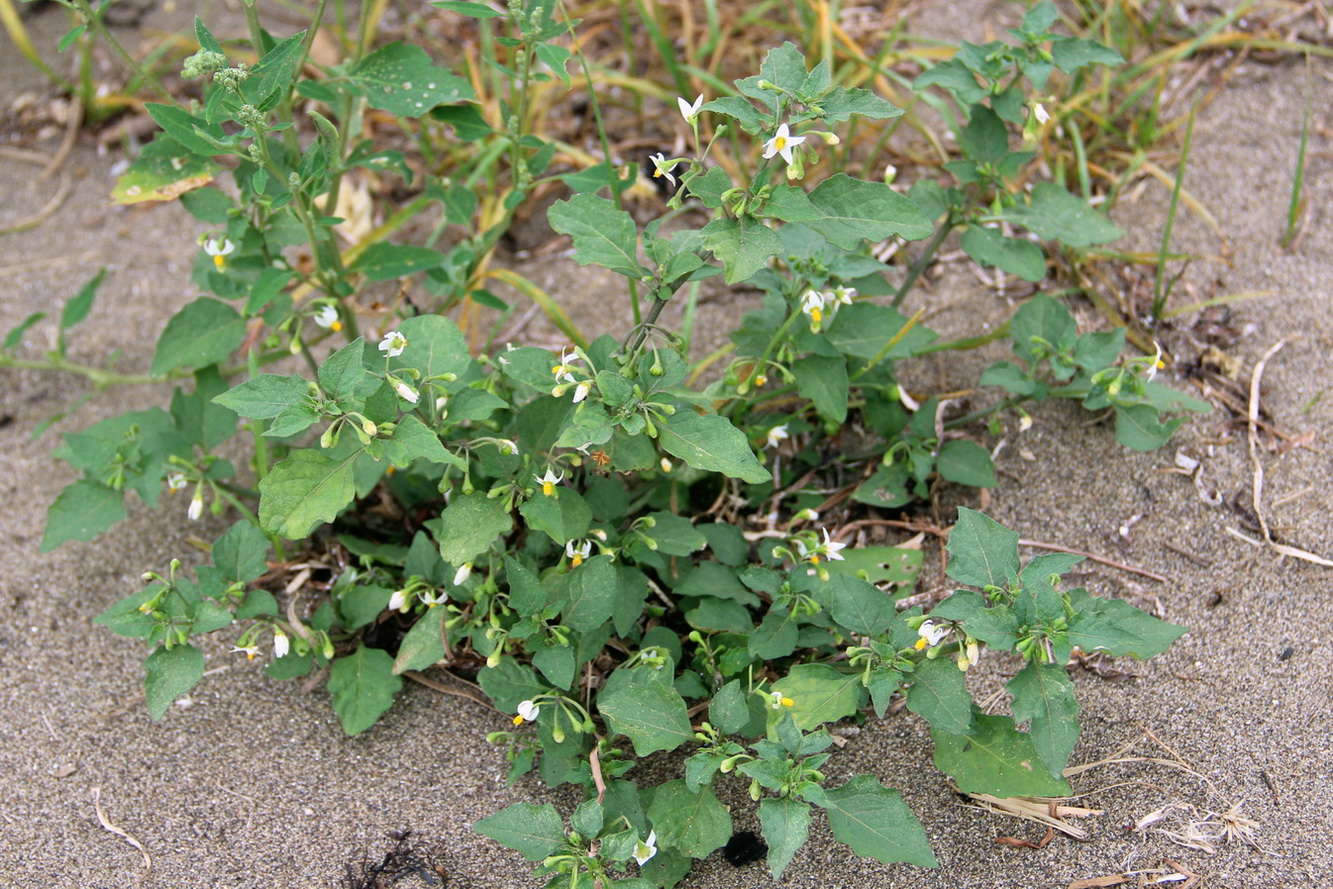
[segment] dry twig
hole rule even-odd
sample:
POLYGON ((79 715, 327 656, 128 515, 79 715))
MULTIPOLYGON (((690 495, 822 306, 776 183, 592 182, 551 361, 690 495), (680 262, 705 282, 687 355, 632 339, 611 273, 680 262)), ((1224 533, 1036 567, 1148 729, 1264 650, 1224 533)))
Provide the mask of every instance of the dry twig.
POLYGON ((143 857, 145 870, 139 879, 140 884, 150 874, 152 866, 152 859, 140 841, 121 828, 111 823, 100 803, 100 786, 94 786, 93 793, 96 815, 101 826, 108 831, 122 838, 130 845, 139 851, 143 857))

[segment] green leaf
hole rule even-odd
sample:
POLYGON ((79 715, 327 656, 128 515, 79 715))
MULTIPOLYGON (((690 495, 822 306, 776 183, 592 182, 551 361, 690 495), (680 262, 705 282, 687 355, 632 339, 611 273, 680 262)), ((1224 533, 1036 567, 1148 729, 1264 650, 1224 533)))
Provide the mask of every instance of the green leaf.
POLYGON ((866 240, 879 241, 897 234, 909 241, 924 238, 932 234, 933 226, 911 200, 884 183, 855 179, 843 173, 838 173, 821 183, 809 195, 811 201, 822 213, 821 218, 805 223, 837 246, 850 251, 866 240))
POLYGON ((610 729, 631 739, 637 756, 643 757, 657 751, 672 750, 694 739, 685 701, 660 672, 650 667, 637 667, 630 669, 617 669, 611 674, 597 699, 598 709, 610 729))
POLYGON ((701 231, 703 246, 717 257, 724 267, 726 284, 734 284, 747 280, 768 265, 770 259, 782 251, 783 245, 780 237, 766 225, 749 217, 738 219, 725 218, 712 220, 701 231))
POLYGON ((713 697, 709 706, 709 720, 718 730, 725 734, 735 734, 747 725, 750 719, 750 713, 746 693, 740 680, 733 680, 722 687, 713 697))
POLYGON ((565 488, 558 491, 558 496, 549 496, 539 493, 520 507, 520 511, 530 528, 544 532, 561 546, 571 539, 584 537, 592 521, 592 512, 584 499, 573 489, 565 488))
POLYGON ((379 242, 368 247, 351 266, 350 270, 362 273, 371 281, 391 280, 420 272, 440 268, 445 258, 443 254, 429 248, 412 245, 401 245, 379 242))
POLYGON ((353 466, 362 451, 358 449, 336 461, 313 449, 296 450, 279 462, 259 484, 261 497, 259 514, 260 524, 264 530, 294 540, 306 538, 320 524, 331 523, 354 498, 353 466))
POLYGON ((769 612, 750 635, 748 642, 748 650, 751 655, 767 660, 787 656, 795 650, 799 636, 799 629, 796 620, 788 610, 779 608, 769 612))
POLYGON ((579 632, 589 632, 607 623, 616 599, 617 587, 617 573, 611 556, 598 555, 576 568, 571 569, 561 580, 562 606, 562 623, 579 632))
POLYGON ((837 623, 855 633, 875 637, 883 633, 896 619, 895 599, 871 583, 853 576, 842 574, 831 574, 823 594, 830 598, 830 614, 837 623))
POLYGON ((412 413, 402 417, 396 426, 392 438, 384 442, 384 453, 397 468, 406 468, 416 459, 423 459, 431 463, 451 466, 461 471, 467 470, 465 460, 446 449, 436 434, 412 413))
POLYGON ((1081 248, 1113 241, 1121 237, 1123 232, 1103 215, 1096 211, 1082 198, 1051 182, 1039 182, 1033 187, 1029 204, 1014 206, 1005 211, 1002 217, 1023 226, 1044 239, 1057 241, 1071 247, 1081 248))
POLYGON ((793 717, 798 728, 809 732, 825 722, 833 722, 856 713, 860 708, 864 691, 859 674, 845 674, 826 664, 805 664, 792 667, 788 675, 773 684, 772 689, 793 700, 793 707, 782 709, 793 717))
POLYGON ((159 646, 145 659, 145 700, 152 721, 160 721, 176 698, 190 691, 203 676, 205 662, 202 653, 193 646, 188 644, 171 647, 159 646))
POLYGON ((960 622, 967 634, 986 643, 991 648, 1002 651, 1012 649, 1018 639, 1019 625, 1011 608, 1004 605, 988 605, 984 597, 971 590, 959 590, 932 609, 931 616, 960 622))
POLYGON ((1033 283, 1042 281, 1046 273, 1045 256, 1040 247, 1027 240, 1006 237, 996 230, 982 225, 970 225, 962 235, 962 249, 981 265, 996 267, 1033 283))
POLYGON ((845 121, 854 116, 872 119, 890 119, 904 114, 903 110, 877 95, 865 89, 836 86, 817 102, 823 112, 822 117, 826 123, 836 123, 845 121))
POLYGON ((709 787, 697 794, 690 791, 683 780, 677 779, 666 783, 657 788, 648 811, 648 817, 656 833, 659 844, 694 858, 703 858, 729 841, 733 830, 730 814, 709 787))
POLYGON ((477 833, 495 840, 504 846, 518 852, 529 861, 541 861, 561 847, 564 843, 565 833, 561 818, 552 804, 537 805, 529 803, 517 803, 476 823, 473 828, 477 833))
POLYGON ((381 381, 367 370, 364 363, 365 341, 360 337, 336 351, 320 366, 317 374, 320 386, 324 393, 348 409, 361 408, 364 400, 381 387, 381 381))
POLYGON ((240 416, 252 419, 270 419, 276 417, 288 408, 304 401, 309 391, 307 379, 298 374, 283 376, 273 374, 261 373, 213 398, 213 402, 230 409, 240 416))
POLYGON ((369 729, 392 704, 394 694, 401 690, 402 680, 392 672, 393 660, 386 652, 360 645, 354 653, 335 660, 331 665, 328 682, 333 705, 345 733, 350 736, 369 729))
POLYGON ((978 83, 976 75, 959 59, 955 57, 934 66, 917 77, 911 86, 914 92, 922 92, 926 87, 936 85, 952 93, 961 105, 968 106, 981 101, 989 95, 988 90, 978 83))
POLYGON ((512 519, 500 499, 488 499, 483 491, 455 497, 437 520, 427 523, 439 544, 441 556, 446 563, 456 566, 472 561, 487 550, 496 538, 512 529, 512 519))
POLYGON ((237 522, 213 543, 211 554, 213 563, 228 580, 248 583, 267 571, 267 557, 269 542, 261 530, 249 521, 242 520, 237 522))
POLYGON ((467 81, 431 63, 429 56, 421 47, 394 42, 379 49, 364 58, 348 72, 348 79, 353 87, 364 95, 371 106, 387 111, 396 116, 413 118, 422 116, 438 105, 473 101, 476 95, 467 81))
MULTIPOLYGON (((866 302, 858 302, 838 309, 824 336, 843 354, 869 360, 875 358, 889 341, 895 338, 909 320, 893 308, 866 302)), ((894 344, 883 357, 889 359, 910 357, 916 351, 936 339, 936 333, 918 324, 894 344)))
POLYGON ((391 672, 397 676, 408 670, 422 670, 445 658, 442 636, 442 624, 447 611, 444 607, 431 607, 420 617, 403 638, 393 662, 391 672))
POLYGON ((1055 65, 1066 73, 1072 73, 1082 67, 1093 64, 1115 66, 1124 64, 1124 58, 1115 50, 1096 41, 1080 38, 1064 37, 1052 41, 1051 58, 1055 65))
POLYGON ((653 522, 652 527, 643 529, 642 533, 653 540, 657 546, 657 551, 666 555, 688 556, 707 547, 707 538, 687 518, 663 511, 648 514, 653 522))
POLYGON ((1070 643, 1088 652, 1103 650, 1114 656, 1129 656, 1145 659, 1165 652, 1176 639, 1188 632, 1187 628, 1162 621, 1121 600, 1095 597, 1080 589, 1069 592, 1069 602, 1075 613, 1069 625, 1068 638, 1070 643))
POLYGON ((398 324, 398 331, 408 342, 402 354, 388 363, 391 369, 411 368, 417 370, 423 380, 450 373, 462 378, 469 372, 473 361, 464 335, 452 320, 436 314, 422 314, 404 320, 398 324))
POLYGON ((210 159, 197 155, 174 140, 166 137, 159 137, 143 149, 126 172, 118 178, 112 192, 113 201, 121 205, 175 200, 183 193, 209 184, 220 167, 210 159))
POLYGON ((83 286, 77 294, 66 302, 63 308, 60 321, 60 328, 62 332, 82 322, 87 316, 91 308, 98 289, 106 275, 106 268, 102 268, 83 286))
POLYGON ((1028 722, 1030 734, 1037 752, 1053 777, 1059 779, 1079 738, 1078 707, 1071 683, 1063 667, 1056 664, 1039 664, 1031 662, 1006 685, 1013 698, 1012 710, 1017 723, 1028 722))
POLYGON ((19 346, 26 331, 47 316, 45 312, 36 312, 28 315, 21 322, 8 332, 0 346, 0 350, 7 351, 13 351, 19 346))
POLYGON ((171 318, 157 343, 150 371, 154 376, 160 376, 181 367, 200 368, 225 361, 244 341, 246 327, 244 318, 229 306, 215 299, 204 297, 188 304, 171 318))
POLYGON ((39 551, 44 554, 71 540, 89 541, 126 517, 123 493, 91 480, 84 479, 67 486, 49 507, 46 526, 39 551))
POLYGON ((960 670, 952 658, 940 657, 921 661, 911 675, 912 681, 906 692, 906 702, 909 709, 929 722, 932 727, 955 733, 962 733, 968 730, 972 707, 972 700, 966 689, 964 672, 960 670))
POLYGON ((932 726, 931 733, 935 746, 934 760, 937 767, 952 777, 963 792, 984 793, 1002 797, 1029 796, 1068 796, 1071 792, 1068 782, 1050 775, 1037 752, 1032 737, 1017 730, 1012 719, 1002 716, 990 716, 977 709, 972 713, 971 728, 967 733, 954 733, 932 726))
POLYGON ((811 355, 797 361, 790 367, 795 376, 799 394, 810 401, 822 417, 841 424, 846 418, 849 402, 849 383, 846 360, 840 357, 826 357, 811 355))
POLYGON ((960 134, 958 140, 959 146, 968 158, 978 163, 993 164, 1003 159, 1009 154, 1008 131, 1004 123, 994 111, 983 105, 974 105, 969 109, 970 119, 960 134))
POLYGON ((833 836, 850 847, 859 855, 872 858, 885 864, 904 862, 924 867, 937 867, 924 830, 896 791, 885 788, 871 775, 857 775, 841 787, 828 791, 824 802, 833 836))
POLYGON ((967 508, 960 508, 958 520, 950 534, 948 548, 949 559, 948 576, 961 583, 983 588, 990 586, 1004 587, 1019 575, 1018 535, 981 513, 967 508))
POLYGON ((992 462, 988 451, 973 441, 959 439, 945 442, 941 447, 936 459, 935 467, 940 476, 950 482, 981 488, 995 487, 997 483, 992 462))
POLYGON ((522 701, 531 699, 550 690, 548 685, 539 681, 536 673, 532 668, 518 663, 512 658, 503 658, 497 667, 484 667, 478 674, 478 683, 486 694, 502 712, 514 712, 522 701))
POLYGON ((700 415, 687 407, 682 407, 673 415, 665 418, 658 427, 658 440, 663 449, 673 456, 684 461, 694 468, 717 472, 755 484, 771 480, 771 474, 757 459, 743 433, 723 417, 715 414, 700 415))
POLYGON ((782 799, 766 798, 759 802, 759 817, 763 836, 769 847, 768 862, 773 879, 778 881, 796 852, 807 841, 811 818, 809 805, 790 798, 782 799))
POLYGON ((796 93, 802 90, 807 78, 807 63, 799 48, 790 40, 767 52, 761 64, 760 77, 787 92, 796 93))
POLYGON ((191 152, 204 157, 225 153, 226 149, 218 144, 227 138, 221 126, 209 123, 201 118, 195 117, 175 106, 152 103, 145 103, 144 108, 172 139, 191 152))
POLYGON ((383 612, 387 609, 394 591, 388 588, 374 585, 359 585, 346 588, 338 596, 337 604, 343 626, 349 630, 356 630, 371 623, 383 612))
POLYGON ((629 213, 620 209, 611 201, 592 194, 578 194, 567 200, 555 203, 548 212, 548 220, 553 230, 573 237, 576 261, 581 265, 597 264, 630 278, 639 279, 651 274, 636 259, 637 229, 629 213))
POLYGON ((521 618, 531 616, 544 609, 547 603, 547 595, 537 575, 511 556, 506 555, 504 559, 505 575, 509 588, 509 606, 515 610, 521 618))
POLYGON ((1127 407, 1117 405, 1113 407, 1115 412, 1117 441, 1123 446, 1142 452, 1155 450, 1163 446, 1183 423, 1185 418, 1179 417, 1163 422, 1157 408, 1149 405, 1138 405, 1127 407))

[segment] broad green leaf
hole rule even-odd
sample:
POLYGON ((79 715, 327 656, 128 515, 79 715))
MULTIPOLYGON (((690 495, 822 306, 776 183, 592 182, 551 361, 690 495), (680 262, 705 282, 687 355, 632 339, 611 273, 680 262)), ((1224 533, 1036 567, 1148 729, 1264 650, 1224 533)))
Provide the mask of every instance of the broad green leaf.
POLYGON ((1051 182, 1039 182, 1033 187, 1029 204, 1014 206, 1005 211, 1004 218, 1023 226, 1043 239, 1057 241, 1071 247, 1081 248, 1113 241, 1121 237, 1123 232, 1103 215, 1094 209, 1082 198, 1051 182))
POLYGON ((956 57, 938 64, 919 75, 913 83, 912 88, 914 92, 922 92, 927 87, 933 85, 938 86, 953 94, 961 105, 968 106, 981 101, 989 95, 988 90, 979 83, 974 73, 959 59, 956 57))
POLYGON ((401 690, 402 679, 393 674, 393 659, 384 651, 360 645, 355 652, 334 661, 330 669, 328 683, 333 705, 345 733, 350 736, 369 729, 392 704, 394 694, 401 690))
POLYGON ((962 733, 968 730, 972 709, 972 700, 966 689, 964 672, 960 670, 954 660, 948 657, 922 660, 911 675, 912 681, 906 692, 906 702, 909 709, 926 719, 932 727, 955 733, 962 733))
POLYGON ((823 214, 820 218, 805 223, 837 246, 850 251, 866 240, 879 241, 897 234, 908 241, 924 238, 931 234, 933 227, 913 202, 884 183, 855 179, 843 173, 838 173, 821 183, 810 194, 810 200, 823 214))
POLYGON ((269 422, 268 427, 263 433, 264 437, 279 439, 286 438, 297 435, 321 419, 322 415, 310 404, 303 400, 286 408, 269 422))
POLYGON ((841 787, 828 791, 824 802, 833 836, 850 847, 859 855, 872 858, 885 864, 904 862, 924 867, 938 866, 924 830, 896 791, 885 788, 871 775, 857 775, 841 787))
POLYGON ((1188 632, 1187 628, 1175 625, 1156 618, 1122 600, 1090 596, 1084 589, 1069 592, 1069 602, 1075 613, 1070 623, 1068 636, 1069 642, 1087 652, 1102 650, 1114 656, 1129 656, 1145 659, 1165 652, 1176 639, 1188 632))
POLYGON ((1048 354, 1051 350, 1063 351, 1076 346, 1077 325, 1067 308, 1060 302, 1045 294, 1037 294, 1014 313, 1011 322, 1011 336, 1015 353, 1031 365, 1037 355, 1048 354))
POLYGON ((1028 722, 1030 734, 1038 754, 1052 776, 1058 779, 1063 777, 1063 770, 1079 738, 1078 706, 1071 683, 1063 667, 1056 664, 1039 664, 1031 662, 1006 685, 1013 698, 1012 709, 1016 723, 1028 722))
POLYGON ((963 234, 961 244, 964 251, 981 265, 996 267, 1033 283, 1042 281, 1046 273, 1045 255, 1039 246, 1027 240, 1006 237, 998 231, 981 225, 970 225, 963 234))
POLYGON ((385 242, 378 242, 371 245, 357 257, 349 270, 364 274, 369 280, 376 281, 392 280, 419 272, 439 268, 446 258, 439 252, 422 246, 390 244, 385 242))
POLYGON ((902 588, 890 594, 896 596, 908 591, 919 575, 924 556, 921 549, 887 546, 869 546, 844 551, 842 560, 828 562, 825 566, 833 575, 846 574, 860 578, 874 584, 892 584, 902 588))
POLYGON ((960 622, 967 634, 986 643, 991 648, 1002 651, 1012 649, 1018 638, 1019 626, 1011 608, 1004 605, 988 605, 983 596, 971 590, 959 590, 932 609, 931 616, 960 622))
POLYGON ((339 594, 337 605, 341 618, 341 623, 347 630, 356 630, 371 623, 387 609, 394 591, 388 588, 374 585, 359 585, 349 587, 339 594))
POLYGON ((708 223, 701 231, 704 246, 724 265, 726 284, 734 284, 747 280, 768 265, 770 259, 781 252, 783 245, 778 235, 766 225, 749 217, 739 219, 721 218, 708 223))
POLYGON ((354 499, 353 466, 361 453, 359 449, 339 459, 333 459, 314 449, 296 450, 279 462, 259 484, 261 497, 259 514, 260 524, 263 529, 292 540, 305 539, 318 525, 331 523, 354 499))
POLYGON ((779 608, 769 612, 749 636, 748 650, 751 655, 766 660, 788 656, 795 650, 799 636, 798 622, 788 610, 779 608))
POLYGON ((993 465, 988 451, 973 441, 958 439, 945 442, 941 447, 936 459, 935 467, 940 476, 947 481, 972 487, 984 488, 995 487, 996 482, 993 465))
POLYGON ((522 701, 532 699, 539 695, 550 691, 550 687, 539 680, 536 673, 531 667, 520 664, 512 658, 506 657, 495 667, 484 667, 478 674, 478 683, 486 694, 502 712, 515 712, 522 701))
POLYGON ((1051 50, 1051 58, 1055 65, 1066 73, 1072 73, 1080 68, 1092 64, 1097 64, 1114 66, 1124 64, 1124 59, 1117 51, 1096 41, 1081 38, 1063 37, 1052 41, 1051 50))
POLYGON ((488 499, 483 491, 455 497, 437 520, 427 523, 439 544, 441 556, 446 563, 457 566, 470 562, 487 550, 496 538, 512 530, 512 520, 501 499, 488 499))
POLYGON ((793 701, 792 708, 782 708, 793 717, 798 728, 809 732, 825 722, 833 722, 856 713, 860 708, 864 691, 859 674, 843 674, 827 664, 805 664, 792 667, 788 675, 773 684, 772 688, 793 701))
POLYGON ((474 101, 475 94, 467 81, 431 63, 429 56, 420 46, 392 43, 377 50, 364 58, 348 72, 349 83, 364 95, 370 106, 388 111, 395 116, 413 118, 422 116, 438 105, 474 101))
POLYGON ((158 341, 151 366, 151 375, 160 376, 181 367, 198 368, 225 361, 244 341, 246 327, 244 318, 229 306, 215 299, 204 297, 188 304, 171 318, 158 341))
POLYGON ((807 63, 799 48, 790 40, 767 52, 761 64, 760 77, 789 93, 799 93, 804 87, 807 77, 807 63))
POLYGON ((202 653, 193 645, 177 645, 170 649, 160 645, 145 659, 145 700, 152 721, 160 721, 176 698, 190 691, 203 676, 205 662, 202 653))
POLYGON ((504 560, 505 568, 505 575, 509 588, 508 604, 521 617, 531 616, 544 609, 547 603, 547 595, 537 575, 511 556, 506 555, 504 560))
POLYGON ((520 511, 529 527, 544 532, 561 546, 572 539, 585 537, 592 520, 592 511, 579 493, 571 488, 562 488, 549 497, 540 492, 521 506, 520 511))
POLYGON ((822 417, 841 424, 846 418, 849 402, 849 382, 846 359, 811 355, 798 360, 790 367, 795 376, 799 394, 810 401, 822 417))
POLYGON ((631 739, 637 756, 643 757, 660 750, 673 750, 694 738, 685 702, 678 692, 661 676, 652 667, 637 667, 630 669, 617 669, 611 674, 597 699, 598 709, 610 729, 631 739))
POLYGON ((725 734, 734 734, 746 726, 750 718, 750 713, 745 691, 740 680, 733 680, 722 687, 713 697, 709 706, 709 720, 717 729, 725 734))
POLYGON ((452 320, 436 314, 421 314, 399 322, 398 331, 408 342, 401 356, 389 360, 390 369, 412 368, 420 373, 423 380, 450 373, 462 378, 469 372, 472 360, 464 335, 452 320))
MULTIPOLYGON (((689 192, 700 200, 708 209, 719 209, 722 205, 721 195, 733 188, 734 184, 724 168, 720 166, 709 167, 707 172, 690 180, 688 186, 689 192)), ((758 115, 750 103, 738 97, 726 97, 703 107, 708 108, 717 103, 725 102, 736 103, 746 109, 758 119, 758 115)))
POLYGON ((666 555, 688 556, 707 547, 707 538, 687 518, 664 511, 657 511, 646 516, 653 521, 653 526, 644 528, 642 533, 655 542, 657 551, 666 555))
POLYGON ((67 486, 48 508, 47 522, 40 548, 43 554, 51 551, 70 540, 89 541, 126 517, 123 493, 89 479, 84 479, 67 486))
POLYGON ((360 408, 365 399, 381 387, 381 381, 367 370, 364 363, 365 341, 360 337, 336 351, 319 367, 317 375, 321 389, 331 398, 337 401, 346 408, 360 408))
POLYGON ((970 119, 959 136, 958 142, 959 146, 970 160, 985 164, 994 164, 1002 159, 1009 153, 1008 138, 1008 131, 1004 123, 994 111, 983 105, 974 105, 969 109, 970 119))
POLYGON ((866 580, 844 574, 831 574, 828 582, 819 595, 829 598, 831 615, 837 623, 855 633, 875 637, 884 632, 896 618, 894 598, 866 580))
POLYGON ((298 374, 288 376, 260 373, 214 398, 213 402, 228 408, 240 416, 252 419, 272 419, 290 407, 303 402, 307 395, 309 385, 306 379, 298 374))
POLYGON ((504 846, 518 852, 529 861, 542 861, 563 845, 565 833, 561 818, 552 804, 537 805, 529 803, 516 803, 496 814, 477 822, 473 828, 477 833, 495 840, 504 846))
POLYGON ((597 555, 576 568, 572 568, 561 580, 560 587, 562 598, 561 611, 563 623, 578 632, 589 632, 605 624, 610 616, 616 599, 617 585, 617 575, 616 568, 610 556, 597 555))
POLYGON ((791 798, 781 799, 767 798, 760 801, 759 817, 764 838, 769 847, 768 862, 773 879, 778 881, 796 852, 807 841, 811 817, 809 805, 791 798))
POLYGON ((697 794, 690 791, 683 780, 673 780, 658 787, 648 811, 648 817, 657 835, 658 844, 694 858, 703 858, 726 843, 732 835, 732 821, 729 813, 709 787, 697 794))
POLYGON ((413 414, 407 414, 400 419, 394 430, 392 438, 384 442, 384 454, 397 468, 406 468, 416 459, 423 459, 431 463, 449 465, 461 471, 466 469, 465 460, 446 449, 436 434, 413 414))
MULTIPOLYGON (((879 356, 885 345, 896 337, 907 323, 908 319, 893 308, 866 302, 861 302, 839 308, 825 334, 829 341, 843 354, 869 360, 879 356)), ((888 359, 909 357, 917 350, 936 339, 936 333, 918 324, 899 339, 882 357, 888 359)))
POLYGON ((1174 433, 1184 423, 1184 417, 1179 417, 1163 421, 1157 408, 1147 405, 1137 405, 1128 407, 1114 406, 1116 425, 1116 438, 1121 445, 1137 451, 1148 452, 1164 446, 1174 433))
POLYGON ((904 114, 903 110, 868 90, 836 86, 820 99, 818 103, 823 112, 822 116, 825 123, 837 123, 845 121, 854 116, 879 120, 892 118, 904 114))
POLYGON ((442 636, 442 624, 447 612, 445 608, 437 606, 426 610, 403 638, 393 663, 391 672, 396 676, 408 670, 422 670, 445 658, 442 636))
POLYGON ((967 733, 954 733, 932 726, 931 733, 935 746, 934 760, 937 767, 953 778, 963 792, 985 793, 1001 797, 1032 796, 1068 796, 1071 791, 1067 781, 1051 776, 1037 752, 1030 735, 1018 731, 1012 719, 1002 716, 990 716, 977 709, 972 713, 971 728, 967 733))
POLYGON ((25 317, 22 321, 8 332, 0 346, 0 350, 7 351, 12 351, 18 347, 28 329, 46 317, 46 312, 34 312, 25 317))
POLYGON ((578 194, 567 200, 555 203, 548 212, 548 220, 553 230, 573 237, 576 261, 583 265, 596 264, 633 279, 639 279, 651 273, 638 262, 636 255, 637 231, 633 218, 627 212, 620 209, 611 201, 592 194, 578 194))
POLYGON ((195 117, 175 106, 155 103, 145 103, 144 108, 158 125, 173 139, 183 147, 195 154, 205 157, 226 153, 226 149, 218 144, 226 139, 226 135, 220 125, 210 124, 202 118, 195 117))
POLYGON ((66 302, 62 310, 60 322, 60 328, 62 332, 82 322, 87 316, 92 306, 98 289, 105 277, 107 271, 105 267, 97 272, 80 290, 77 294, 66 302))
POLYGON ((664 419, 658 427, 658 440, 664 450, 695 468, 717 472, 755 484, 771 480, 771 474, 756 458, 744 434, 725 418, 715 414, 700 415, 687 407, 682 407, 673 415, 664 419))
POLYGON ((553 686, 563 689, 570 689, 574 678, 576 667, 576 652, 572 646, 555 644, 548 644, 534 651, 531 662, 553 686))
POLYGON ((1017 578, 1019 573, 1018 534, 1008 529, 981 513, 967 508, 960 508, 958 520, 950 534, 948 547, 949 561, 947 575, 960 583, 983 588, 989 586, 1006 587, 1010 580, 1017 578))
POLYGON ((267 557, 269 542, 261 530, 249 521, 242 520, 237 522, 214 542, 211 551, 212 562, 229 581, 250 582, 267 571, 267 557))
POLYGON ((126 172, 118 178, 112 192, 113 202, 120 204, 132 204, 175 200, 183 193, 210 184, 220 167, 210 159, 198 155, 168 137, 159 137, 145 147, 126 172))

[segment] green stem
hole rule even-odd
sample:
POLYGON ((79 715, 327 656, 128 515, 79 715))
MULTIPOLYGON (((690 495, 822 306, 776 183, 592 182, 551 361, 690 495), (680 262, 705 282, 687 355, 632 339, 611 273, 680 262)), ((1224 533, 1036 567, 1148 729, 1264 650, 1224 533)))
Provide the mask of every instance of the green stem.
POLYGON ((944 240, 956 225, 951 213, 945 219, 939 227, 934 236, 914 262, 910 265, 905 279, 895 296, 891 304, 895 308, 900 305, 921 275, 928 266, 944 240))
POLYGON ((981 347, 1004 337, 1008 335, 1011 329, 1011 320, 1006 320, 994 330, 987 334, 927 345, 914 352, 914 356, 918 356, 943 351, 965 351, 981 347))
POLYGON ((943 426, 945 430, 959 428, 977 420, 985 418, 1008 409, 1031 399, 1034 396, 1027 395, 1023 396, 1013 396, 989 408, 979 410, 945 422, 943 426))
POLYGON ((75 6, 84 17, 91 29, 129 66, 133 73, 145 82, 171 105, 176 106, 176 101, 157 78, 141 66, 135 58, 113 37, 103 21, 87 0, 74 0, 75 6))

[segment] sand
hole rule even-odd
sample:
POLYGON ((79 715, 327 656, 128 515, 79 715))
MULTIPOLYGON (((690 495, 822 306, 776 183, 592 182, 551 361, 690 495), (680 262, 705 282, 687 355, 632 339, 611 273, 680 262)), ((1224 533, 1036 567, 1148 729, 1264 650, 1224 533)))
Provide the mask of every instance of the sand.
MULTIPOLYGON (((61 432, 165 400, 162 386, 114 388, 35 441, 33 428, 85 390, 76 377, 4 369, 0 374, 0 481, 6 506, 0 523, 0 772, 0 887, 321 887, 339 885, 348 864, 380 861, 400 831, 430 864, 393 886, 440 886, 434 865, 445 869, 450 887, 536 886, 520 857, 473 833, 469 824, 519 800, 573 802, 529 779, 505 788, 503 755, 482 740, 506 720, 476 704, 410 684, 380 725, 356 739, 344 737, 322 691, 271 682, 217 641, 205 650, 211 675, 155 725, 139 701, 142 647, 89 624, 91 617, 136 588, 140 572, 192 551, 190 541, 222 526, 189 527, 182 502, 156 513, 138 506, 112 536, 38 555, 46 506, 75 476, 49 456, 61 432), (136 838, 142 854, 110 826, 136 838)), ((821 818, 782 882, 785 886, 1052 887, 1174 860, 1214 887, 1333 886, 1330 811, 1333 573, 1240 541, 1253 479, 1243 428, 1220 410, 1187 424, 1165 450, 1131 454, 1072 405, 1046 405, 1034 410, 1035 426, 1003 449, 988 512, 1027 538, 1085 549, 1165 575, 1166 583, 1092 564, 1080 578, 1096 594, 1125 596, 1192 630, 1169 653, 1148 663, 1116 662, 1127 678, 1075 673, 1085 728, 1073 762, 1099 761, 1151 731, 1128 755, 1182 760, 1191 772, 1145 761, 1099 767, 1075 780, 1079 803, 1103 812, 1085 821, 1086 843, 1057 836, 1039 850, 996 843, 999 836, 1041 840, 1042 829, 965 806, 933 766, 925 723, 905 711, 854 729, 827 769, 833 782, 867 771, 899 790, 924 823, 942 867, 934 871, 863 860, 832 840, 821 818), (1214 855, 1127 826, 1172 803, 1252 818, 1254 844, 1220 841, 1214 855), (1189 479, 1167 472, 1180 446, 1203 456, 1203 483, 1224 505, 1209 506, 1189 479)), ((1197 295, 1266 290, 1270 295, 1236 305, 1231 325, 1242 333, 1226 351, 1243 362, 1243 381, 1270 346, 1291 337, 1264 373, 1263 402, 1275 427, 1291 435, 1314 431, 1309 446, 1261 451, 1267 520, 1291 543, 1333 557, 1332 465, 1323 433, 1333 427, 1330 292, 1333 276, 1328 139, 1315 135, 1306 185, 1312 211, 1297 251, 1278 250, 1307 83, 1303 65, 1249 63, 1200 115, 1186 184, 1216 216, 1234 251, 1230 263, 1196 261, 1186 277, 1197 295)), ((93 315, 71 340, 71 357, 95 363, 122 349, 121 369, 143 371, 163 321, 194 295, 187 279, 198 225, 176 207, 124 208, 107 205, 115 154, 100 158, 83 139, 65 167, 78 178, 71 198, 41 227, 0 241, 0 331, 38 309, 52 311, 102 265, 110 271, 93 315)), ((1168 194, 1151 183, 1115 214, 1131 250, 1159 245, 1168 194)), ((33 181, 34 167, 0 157, 1 227, 44 202, 54 184, 33 181)), ((735 869, 715 853, 683 885, 697 889, 772 885, 762 864, 735 869)), ((965 385, 1003 349, 911 369, 923 386, 965 385)), ((941 330, 1005 312, 1003 297, 982 292, 931 320, 941 330)), ((1216 255, 1218 238, 1187 213, 1177 226, 1173 248, 1216 255)), ((566 270, 573 316, 592 331, 607 313, 587 299, 576 267, 566 270)), ((978 694, 999 688, 1015 664, 992 657, 969 676, 978 694)), ((914 295, 915 305, 946 305, 976 286, 948 273, 933 293, 914 295)), ((741 783, 721 788, 741 830, 758 827, 741 783)), ((41 81, 5 57, 4 104, 41 81)), ((1165 381, 1190 390, 1181 370, 1199 351, 1177 335, 1178 364, 1164 373, 1165 381)), ((32 356, 55 341, 49 320, 29 333, 32 356)), ((975 491, 950 490, 943 506, 979 505, 975 491)), ((672 777, 676 761, 658 757, 642 774, 672 777)), ((929 559, 922 589, 941 586, 935 561, 929 559)), ((1315 87, 1327 98, 1326 67, 1315 66, 1315 87)), ((1316 100, 1316 123, 1326 126, 1327 101, 1316 100)), ((705 320, 730 322, 725 304, 705 320)), ((1180 808, 1162 825, 1181 831, 1180 808)))

